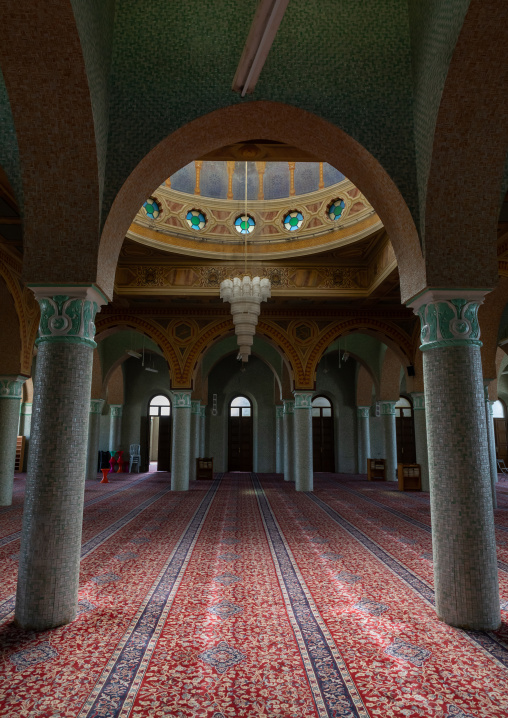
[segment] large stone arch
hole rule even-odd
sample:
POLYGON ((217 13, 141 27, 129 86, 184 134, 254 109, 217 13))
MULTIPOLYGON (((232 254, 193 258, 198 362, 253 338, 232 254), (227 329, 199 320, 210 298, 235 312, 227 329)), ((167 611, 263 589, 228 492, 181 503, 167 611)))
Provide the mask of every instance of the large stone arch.
POLYGON ((498 0, 471 0, 449 65, 435 127, 433 146, 426 191, 424 230, 424 248, 428 285, 436 287, 468 287, 491 288, 497 284, 496 234, 504 168, 508 145, 508 65, 506 61, 506 48, 508 44, 508 5, 498 0))
POLYGON ((374 385, 374 380, 372 375, 364 365, 360 365, 357 375, 356 400, 357 406, 370 406, 372 403, 372 393, 374 385))
POLYGON ((479 309, 478 316, 481 332, 480 338, 482 342, 481 352, 483 373, 484 379, 493 380, 496 378, 496 355, 498 347, 498 335, 500 328, 500 323, 505 309, 508 303, 508 277, 500 276, 496 288, 486 296, 484 302, 479 309))
POLYGON ((361 189, 378 214, 390 237, 398 262, 401 279, 402 299, 409 298, 425 285, 425 271, 419 239, 411 214, 399 190, 382 166, 364 147, 338 127, 307 111, 282 103, 266 101, 256 101, 226 107, 207 114, 183 126, 164 139, 145 156, 126 180, 114 201, 104 226, 100 244, 98 266, 98 284, 111 297, 113 279, 119 252, 125 235, 136 213, 146 199, 167 177, 198 157, 223 146, 251 139, 266 139, 287 143, 305 150, 338 168, 361 189))

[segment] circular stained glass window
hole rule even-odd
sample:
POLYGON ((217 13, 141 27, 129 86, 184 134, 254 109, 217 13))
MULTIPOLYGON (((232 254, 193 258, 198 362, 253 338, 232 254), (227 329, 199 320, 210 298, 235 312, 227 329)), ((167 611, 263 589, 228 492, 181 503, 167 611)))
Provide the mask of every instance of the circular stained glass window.
POLYGON ((249 215, 244 214, 237 217, 234 224, 237 231, 241 234, 249 234, 253 232, 255 227, 255 222, 254 218, 249 215))
POLYGON ((331 220, 335 221, 339 219, 345 207, 345 202, 341 199, 335 199, 330 205, 328 209, 328 215, 331 220))
POLYGON ((300 211, 294 210, 285 215, 283 222, 285 229, 289 231, 297 231, 302 226, 303 222, 303 215, 300 211))
POLYGON ((186 220, 190 228, 198 231, 203 229, 206 225, 206 216, 202 211, 195 209, 188 211, 186 216, 186 220))
POLYGON ((143 206, 149 219, 153 220, 158 218, 161 213, 161 209, 160 205, 156 199, 151 196, 143 205, 143 206))

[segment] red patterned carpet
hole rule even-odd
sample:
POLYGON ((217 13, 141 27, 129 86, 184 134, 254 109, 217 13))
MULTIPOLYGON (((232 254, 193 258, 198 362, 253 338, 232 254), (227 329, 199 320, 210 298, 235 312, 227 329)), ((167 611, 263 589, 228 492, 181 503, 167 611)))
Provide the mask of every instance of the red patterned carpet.
MULTIPOLYGON (((249 717, 264 718, 426 717, 471 718, 508 716, 508 622, 495 634, 459 631, 437 621, 433 609, 431 537, 428 498, 426 494, 398 494, 391 485, 370 484, 357 476, 317 475, 314 494, 299 493, 275 475, 230 474, 210 482, 193 482, 190 493, 171 493, 168 474, 117 476, 111 485, 86 484, 79 613, 73 624, 41 634, 21 633, 12 623, 23 484, 17 481, 14 508, 0 510, 0 640, 2 655, 0 670, 0 716, 34 718, 249 717)), ((508 621, 507 491, 502 484, 496 517, 503 616, 508 621)))

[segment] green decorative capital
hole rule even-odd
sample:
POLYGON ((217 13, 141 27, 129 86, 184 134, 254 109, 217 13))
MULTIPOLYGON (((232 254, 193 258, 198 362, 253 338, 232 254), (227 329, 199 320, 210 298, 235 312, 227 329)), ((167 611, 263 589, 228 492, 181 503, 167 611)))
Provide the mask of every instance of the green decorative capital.
POLYGON ((28 402, 23 402, 20 407, 20 414, 25 415, 32 415, 32 403, 28 402))
POLYGON ((283 400, 283 413, 286 414, 294 414, 295 402, 292 400, 283 400))
POLYGON ((368 419, 370 416, 370 407, 368 406, 358 406, 357 409, 357 417, 360 418, 368 419))
POLYGON ((192 400, 191 403, 191 413, 196 415, 200 415, 201 411, 200 401, 192 400))
POLYGON ((200 408, 200 414, 201 418, 205 418, 206 416, 206 405, 202 405, 200 408))
POLYGON ((421 350, 426 351, 431 349, 455 346, 482 346, 478 317, 478 309, 485 296, 486 292, 482 290, 438 289, 427 291, 407 304, 420 317, 421 327, 421 350))
POLYGON ((83 343, 93 348, 97 347, 94 341, 95 331, 95 317, 101 306, 106 303, 106 297, 94 286, 54 286, 40 287, 30 286, 40 306, 41 315, 39 327, 39 335, 35 345, 45 342, 83 343))
POLYGON ((123 405, 110 405, 110 416, 113 417, 118 418, 122 417, 123 405))
POLYGON ((173 391, 173 409, 191 409, 191 393, 193 393, 190 390, 186 391, 173 391))
POLYGON ((22 387, 27 378, 27 377, 12 375, 0 375, 0 399, 12 399, 21 400, 22 396, 22 387))
POLYGON ((282 419, 283 417, 284 411, 284 407, 282 406, 276 406, 276 419, 282 419))
POLYGON ((425 410, 425 396, 423 392, 422 393, 418 392, 419 393, 412 393, 411 395, 413 402, 413 411, 421 410, 425 410))
POLYGON ((396 401, 380 401, 380 412, 381 416, 395 416, 396 411, 395 409, 396 401))
POLYGON ((101 415, 104 402, 104 400, 100 399, 98 400, 91 400, 90 405, 90 413, 97 414, 101 415))
POLYGON ((312 402, 313 392, 307 391, 298 392, 300 391, 294 391, 293 393, 295 400, 294 407, 295 411, 301 409, 306 409, 310 410, 312 407, 312 402))
POLYGON ((493 417, 494 413, 494 408, 493 410, 494 404, 496 402, 488 400, 487 399, 486 404, 487 409, 489 417, 493 417))

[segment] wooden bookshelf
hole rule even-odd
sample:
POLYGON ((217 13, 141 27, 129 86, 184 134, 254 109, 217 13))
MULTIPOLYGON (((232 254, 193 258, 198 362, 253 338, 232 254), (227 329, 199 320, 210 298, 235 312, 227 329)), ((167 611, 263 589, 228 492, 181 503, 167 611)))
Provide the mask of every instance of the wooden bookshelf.
POLYGON ((23 471, 24 456, 25 452, 26 438, 25 436, 18 436, 17 439, 16 450, 15 465, 14 472, 18 473, 23 471))
POLYGON ((371 481, 377 480, 382 481, 386 481, 386 459, 368 459, 367 462, 368 476, 368 480, 371 481))
POLYGON ((196 480, 213 480, 213 457, 211 458, 196 458, 196 480))
POLYGON ((398 487, 400 491, 415 490, 421 490, 421 469, 419 464, 405 464, 399 463, 397 471, 398 479, 398 487))

